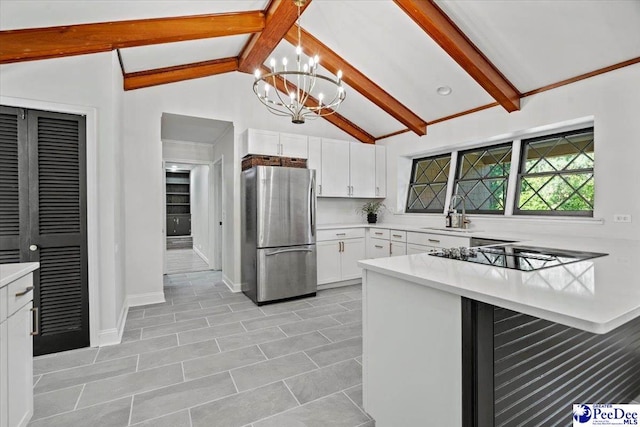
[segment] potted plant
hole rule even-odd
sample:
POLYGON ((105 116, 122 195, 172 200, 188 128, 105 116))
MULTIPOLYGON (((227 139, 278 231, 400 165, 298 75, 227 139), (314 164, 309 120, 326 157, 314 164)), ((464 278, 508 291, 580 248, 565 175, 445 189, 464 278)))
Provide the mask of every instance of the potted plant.
POLYGON ((377 222, 377 215, 380 210, 386 206, 380 201, 370 201, 361 206, 359 210, 361 213, 366 215, 368 223, 372 224, 377 222))

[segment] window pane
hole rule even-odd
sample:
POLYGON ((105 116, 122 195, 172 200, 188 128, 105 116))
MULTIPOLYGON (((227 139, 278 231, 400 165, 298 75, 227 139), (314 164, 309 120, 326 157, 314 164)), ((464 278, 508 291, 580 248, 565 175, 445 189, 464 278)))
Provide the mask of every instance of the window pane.
MULTIPOLYGON (((468 212, 487 213, 497 213, 504 212, 508 178, 511 165, 511 157, 512 145, 504 145, 484 148, 460 153, 458 172, 456 182, 456 193, 465 197, 465 207, 468 212)), ((456 206, 451 206, 456 209, 461 209, 463 200, 457 200, 456 206)))
POLYGON ((517 203, 516 213, 531 213, 542 214, 555 212, 588 215, 593 213, 594 201, 594 177, 593 173, 594 157, 594 148, 593 129, 589 128, 545 138, 538 138, 523 142, 523 162, 519 181, 520 191, 517 203))
POLYGON ((523 167, 523 173, 527 174, 562 171, 567 170, 593 169, 594 159, 593 131, 588 133, 581 133, 574 135, 563 135, 543 140, 526 143, 525 148, 526 155, 523 167))
POLYGON ((451 154, 414 160, 412 180, 409 185, 409 193, 407 201, 407 212, 442 212, 444 209, 444 203, 446 196, 446 190, 451 160, 451 154))

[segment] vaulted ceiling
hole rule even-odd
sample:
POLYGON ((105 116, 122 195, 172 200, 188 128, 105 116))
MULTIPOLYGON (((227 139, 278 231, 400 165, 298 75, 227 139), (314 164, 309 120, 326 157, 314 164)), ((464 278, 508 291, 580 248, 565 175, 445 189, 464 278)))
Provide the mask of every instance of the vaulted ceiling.
MULTIPOLYGON (((527 107, 521 100, 538 92, 640 62, 640 1, 636 0, 477 0, 473 1, 409 0, 308 0, 301 19, 302 45, 306 54, 319 54, 322 68, 332 73, 342 69, 348 96, 337 114, 325 118, 359 141, 370 143, 404 131, 424 135, 429 125, 486 108, 499 107, 507 114, 527 107), (436 92, 441 85, 451 87, 451 94, 443 97, 436 92)), ((215 78, 216 74, 231 72, 251 73, 270 59, 290 55, 297 41, 296 8, 291 0, 188 1, 57 1, 3 0, 0 4, 0 64, 118 50, 124 77, 124 90, 134 90, 196 78, 215 78)))

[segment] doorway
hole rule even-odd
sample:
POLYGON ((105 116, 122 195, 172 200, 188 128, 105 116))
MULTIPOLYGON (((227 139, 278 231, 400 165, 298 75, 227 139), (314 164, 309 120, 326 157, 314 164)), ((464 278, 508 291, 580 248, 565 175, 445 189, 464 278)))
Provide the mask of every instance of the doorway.
POLYGON ((209 165, 165 161, 166 239, 165 274, 171 274, 204 271, 212 268, 209 234, 210 221, 209 200, 209 165))
POLYGON ((34 305, 40 311, 36 321, 40 334, 34 337, 34 356, 89 346, 89 317, 87 225, 86 121, 85 116, 0 106, 0 242, 0 263, 23 262, 40 262, 40 268, 34 275, 34 305))

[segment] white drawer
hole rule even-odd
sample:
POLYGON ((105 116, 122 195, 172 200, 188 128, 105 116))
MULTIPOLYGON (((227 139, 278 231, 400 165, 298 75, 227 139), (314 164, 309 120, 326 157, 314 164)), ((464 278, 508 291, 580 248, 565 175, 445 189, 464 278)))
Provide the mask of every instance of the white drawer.
POLYGON ((432 246, 431 246, 412 244, 407 244, 407 255, 426 253, 437 251, 440 249, 432 246))
POLYGON ((367 258, 375 258, 390 257, 390 242, 384 239, 370 238, 367 244, 367 258))
POLYGON ((7 317, 7 308, 8 304, 7 297, 7 286, 0 288, 0 322, 3 322, 7 317))
POLYGON ((407 240, 407 233, 406 231, 396 230, 390 230, 390 240, 400 242, 406 242, 407 240))
POLYGON ((357 238, 364 238, 365 234, 365 228, 345 228, 343 229, 326 229, 317 231, 317 241, 339 240, 357 238))
POLYGON ((369 230, 369 234, 371 238, 383 239, 387 239, 388 241, 390 233, 389 234, 389 229, 388 229, 370 228, 369 230))
POLYGON ((7 289, 8 307, 7 316, 10 316, 26 304, 33 300, 33 287, 32 272, 26 275, 9 284, 6 288, 7 289))
POLYGON ((429 233, 407 232, 407 243, 445 248, 459 247, 461 246, 468 247, 470 243, 469 238, 465 237, 451 236, 429 233))

